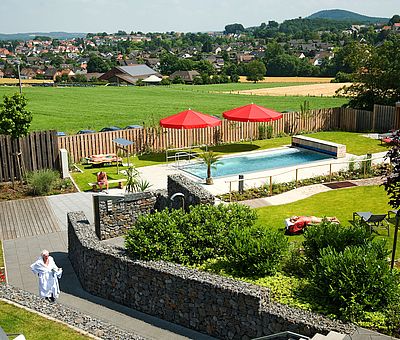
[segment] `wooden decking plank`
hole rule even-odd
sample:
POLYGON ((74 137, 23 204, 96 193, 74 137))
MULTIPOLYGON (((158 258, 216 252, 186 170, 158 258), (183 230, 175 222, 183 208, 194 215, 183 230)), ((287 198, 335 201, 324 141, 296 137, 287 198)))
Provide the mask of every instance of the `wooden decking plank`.
POLYGON ((6 210, 8 222, 7 223, 9 234, 9 238, 13 239, 17 237, 16 232, 15 234, 14 226, 13 228, 14 222, 12 217, 12 213, 10 209, 10 202, 7 202, 7 208, 6 210))
POLYGON ((43 229, 43 233, 47 233, 55 231, 56 231, 60 230, 54 226, 58 226, 58 222, 55 220, 53 211, 48 203, 47 198, 41 196, 40 201, 38 200, 35 202, 40 206, 38 210, 38 214, 39 220, 43 229))
POLYGON ((44 204, 46 207, 47 212, 46 216, 49 222, 49 227, 52 232, 60 231, 59 224, 54 212, 50 205, 47 198, 44 198, 44 204))
POLYGON ((16 236, 12 229, 12 223, 10 211, 9 206, 9 202, 4 202, 4 208, 5 224, 7 236, 6 240, 7 239, 11 239, 16 238, 16 236))
POLYGON ((32 208, 32 199, 28 199, 24 201, 24 205, 23 216, 24 214, 23 222, 25 226, 25 230, 29 230, 31 235, 37 235, 38 231, 36 226, 32 221, 32 217, 30 216, 33 216, 35 212, 32 208))
POLYGON ((21 223, 21 227, 23 228, 25 235, 36 235, 37 233, 34 225, 32 222, 32 217, 31 219, 32 214, 31 199, 28 199, 21 203, 21 212, 23 212, 21 218, 22 216, 21 223))
POLYGON ((3 240, 8 239, 8 235, 6 221, 5 213, 4 208, 5 210, 5 204, 1 203, 0 204, 0 239, 3 240))
POLYGON ((35 214, 34 215, 37 227, 38 227, 38 234, 45 234, 46 232, 46 222, 44 217, 43 219, 43 214, 39 214, 39 213, 42 209, 42 207, 39 197, 38 199, 34 199, 32 203, 33 203, 34 207, 35 214))
POLYGON ((15 206, 18 204, 17 201, 9 201, 8 204, 9 205, 8 209, 10 213, 12 221, 11 224, 13 230, 14 230, 17 239, 18 238, 24 236, 23 230, 21 233, 21 229, 20 224, 21 224, 20 220, 20 217, 19 217, 22 212, 15 206))
POLYGON ((29 211, 32 212, 30 216, 30 222, 33 230, 34 230, 36 235, 44 234, 43 233, 39 223, 37 219, 37 208, 35 202, 36 204, 36 199, 30 199, 28 203, 29 205, 29 211))

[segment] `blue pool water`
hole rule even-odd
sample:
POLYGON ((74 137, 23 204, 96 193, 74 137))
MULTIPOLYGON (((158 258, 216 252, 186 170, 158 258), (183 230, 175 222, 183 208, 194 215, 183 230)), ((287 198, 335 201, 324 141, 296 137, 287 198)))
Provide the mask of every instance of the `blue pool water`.
MULTIPOLYGON (((216 165, 211 171, 213 177, 222 177, 226 176, 273 169, 299 165, 322 160, 333 159, 332 156, 304 149, 288 148, 289 149, 262 152, 233 157, 227 157, 221 158, 216 165)), ((193 163, 183 167, 183 170, 197 177, 204 179, 207 177, 207 169, 205 164, 201 163, 193 163)))

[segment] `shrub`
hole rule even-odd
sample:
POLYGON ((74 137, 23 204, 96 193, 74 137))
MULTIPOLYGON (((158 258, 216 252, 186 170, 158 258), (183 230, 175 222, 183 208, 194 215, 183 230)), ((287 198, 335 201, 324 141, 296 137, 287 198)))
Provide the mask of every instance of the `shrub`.
POLYGON ((45 170, 41 170, 30 172, 26 175, 26 181, 31 191, 34 195, 38 195, 40 196, 45 195, 50 193, 52 189, 56 186, 60 179, 59 172, 48 169, 43 169, 45 170))
POLYGON ((185 217, 185 213, 181 210, 175 210, 171 212, 164 210, 154 214, 144 215, 140 215, 137 220, 135 226, 128 231, 125 241, 125 245, 128 252, 133 258, 144 260, 163 260, 175 262, 184 262, 181 257, 182 253, 181 249, 183 241, 183 236, 180 230, 180 223, 184 223, 185 217))
POLYGON ((321 251, 329 246, 336 251, 341 252, 347 247, 352 246, 361 246, 366 244, 372 240, 372 237, 369 231, 363 226, 358 225, 346 227, 343 227, 337 224, 325 221, 320 224, 315 226, 310 226, 305 230, 303 244, 305 256, 310 262, 314 264, 318 263, 318 259, 320 256, 321 251))
POLYGON ((319 265, 314 267, 312 274, 312 279, 316 288, 319 292, 319 295, 325 298, 329 304, 335 308, 342 318, 353 321, 358 319, 366 311, 377 311, 382 310, 397 298, 399 289, 399 275, 390 270, 386 258, 389 252, 386 249, 386 242, 382 240, 379 242, 372 242, 359 246, 346 247, 343 251, 338 251, 333 247, 329 246, 321 250, 319 265))
POLYGON ((261 140, 265 139, 266 137, 266 126, 264 122, 263 124, 259 124, 258 127, 258 135, 259 135, 258 139, 261 140))
POLYGON ((266 128, 266 133, 267 139, 271 139, 273 136, 273 127, 271 125, 267 125, 266 128))
POLYGON ((220 205, 216 206, 206 205, 191 206, 189 213, 186 213, 182 210, 174 210, 170 212, 166 210, 149 215, 141 215, 136 222, 135 226, 130 229, 127 235, 125 243, 129 254, 135 258, 145 260, 163 260, 186 264, 197 264, 218 256, 224 256, 227 245, 227 236, 232 228, 249 228, 255 222, 256 214, 250 208, 242 205, 220 205))
POLYGON ((230 265, 230 270, 237 275, 242 276, 253 276, 257 277, 275 274, 279 267, 282 259, 288 248, 288 240, 283 234, 277 231, 273 231, 257 226, 245 229, 241 228, 235 228, 230 232, 229 237, 228 245, 226 253, 226 257, 230 265))

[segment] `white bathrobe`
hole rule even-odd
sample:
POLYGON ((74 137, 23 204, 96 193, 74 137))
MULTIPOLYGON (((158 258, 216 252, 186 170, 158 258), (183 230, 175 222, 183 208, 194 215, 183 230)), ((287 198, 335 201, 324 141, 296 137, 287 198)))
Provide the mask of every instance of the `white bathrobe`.
POLYGON ((62 274, 62 269, 57 267, 53 258, 54 257, 49 256, 48 259, 49 263, 46 266, 41 256, 31 266, 32 272, 39 276, 39 295, 42 297, 50 297, 53 295, 54 298, 58 298, 60 292, 58 280, 62 274))

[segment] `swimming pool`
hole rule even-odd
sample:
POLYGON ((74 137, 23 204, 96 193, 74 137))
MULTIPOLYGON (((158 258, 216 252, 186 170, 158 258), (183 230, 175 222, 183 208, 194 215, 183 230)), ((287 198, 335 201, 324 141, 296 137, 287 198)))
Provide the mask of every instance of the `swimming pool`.
MULTIPOLYGON (((304 164, 315 161, 334 159, 332 156, 300 148, 286 148, 288 149, 251 153, 243 156, 227 157, 221 158, 216 165, 211 171, 213 177, 221 177, 260 171, 293 166, 304 164)), ((204 179, 207 177, 207 166, 203 163, 192 163, 182 167, 183 170, 197 177, 204 179)))

